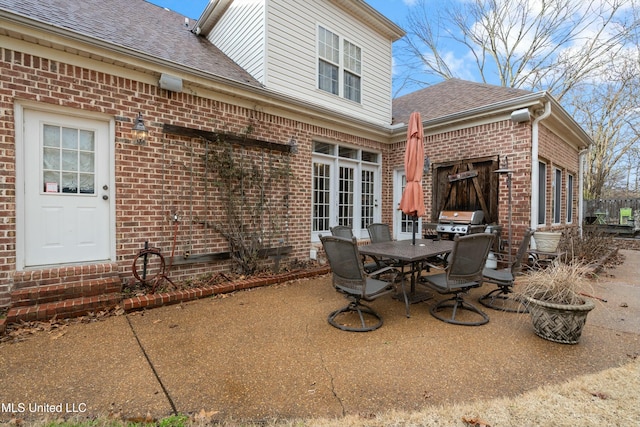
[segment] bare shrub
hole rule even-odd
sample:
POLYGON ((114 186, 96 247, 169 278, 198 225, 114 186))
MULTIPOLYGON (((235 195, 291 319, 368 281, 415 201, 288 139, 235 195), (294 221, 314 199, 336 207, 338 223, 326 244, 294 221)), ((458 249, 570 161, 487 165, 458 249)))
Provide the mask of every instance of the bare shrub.
POLYGON ((581 236, 578 229, 576 228, 566 230, 558 248, 559 251, 566 253, 568 262, 577 262, 583 264, 595 264, 617 247, 615 240, 610 234, 606 234, 599 230, 593 230, 585 229, 581 236))

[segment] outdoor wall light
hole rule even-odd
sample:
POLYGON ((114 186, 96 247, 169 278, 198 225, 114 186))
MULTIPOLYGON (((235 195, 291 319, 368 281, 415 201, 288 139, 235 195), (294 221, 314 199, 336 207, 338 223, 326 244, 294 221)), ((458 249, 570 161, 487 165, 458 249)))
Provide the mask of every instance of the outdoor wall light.
POLYGON ((292 136, 289 142, 288 141, 290 155, 291 154, 297 154, 298 152, 298 147, 296 139, 292 136))
POLYGON ((430 158, 427 156, 425 156, 424 161, 423 168, 423 172, 424 174, 428 174, 430 171, 430 163, 431 165, 430 158))
POLYGON ((511 112, 511 120, 515 123, 522 123, 530 121, 530 114, 529 109, 525 108, 511 112))
POLYGON ((143 114, 139 113, 132 128, 132 136, 133 142, 139 145, 144 145, 148 136, 148 131, 145 126, 143 122, 142 115, 143 114))

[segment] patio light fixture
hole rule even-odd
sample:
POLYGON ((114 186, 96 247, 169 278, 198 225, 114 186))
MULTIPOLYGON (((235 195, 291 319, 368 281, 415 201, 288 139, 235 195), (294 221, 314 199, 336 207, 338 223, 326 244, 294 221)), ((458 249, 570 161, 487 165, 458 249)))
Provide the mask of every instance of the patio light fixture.
POLYGON ((148 136, 148 131, 144 124, 141 113, 139 113, 132 128, 132 138, 134 143, 140 145, 144 145, 148 136))
POLYGON ((298 152, 298 147, 297 142, 294 136, 292 136, 289 142, 288 141, 290 155, 291 154, 297 154, 298 152))
POLYGON ((428 156, 425 156, 424 161, 423 168, 423 172, 424 174, 428 174, 430 172, 430 168, 431 164, 430 159, 428 156))
POLYGON ((513 170, 509 168, 508 156, 505 156, 504 161, 504 165, 501 166, 499 156, 498 158, 499 168, 493 172, 502 175, 506 175, 507 178, 508 196, 508 260, 509 264, 511 264, 512 252, 512 176, 513 170))

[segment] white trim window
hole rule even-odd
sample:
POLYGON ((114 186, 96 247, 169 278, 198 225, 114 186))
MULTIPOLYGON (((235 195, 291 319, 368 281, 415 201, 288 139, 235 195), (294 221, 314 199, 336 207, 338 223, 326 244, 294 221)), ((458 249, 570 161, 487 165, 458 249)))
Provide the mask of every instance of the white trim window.
POLYGON ((362 55, 361 48, 322 26, 318 26, 318 88, 329 93, 360 103, 361 99, 362 55))
POLYGON ((561 211, 562 203, 561 205, 562 189, 562 170, 555 168, 554 171, 554 175, 552 183, 553 197, 552 213, 553 223, 557 224, 561 223, 561 211))
POLYGON ((574 183, 574 176, 571 174, 567 174, 567 185, 566 198, 567 196, 566 205, 566 222, 569 224, 573 222, 573 205, 574 187, 573 189, 574 183))
POLYGON ((546 188, 547 178, 546 174, 547 166, 545 162, 539 162, 538 169, 539 167, 538 180, 538 224, 543 226, 546 222, 546 188))
POLYGON ((379 221, 381 216, 379 202, 381 195, 380 177, 381 173, 380 167, 381 157, 379 153, 342 145, 315 141, 313 145, 312 170, 312 202, 311 223, 312 241, 317 241, 320 235, 330 234, 330 228, 337 225, 350 226, 355 236, 359 238, 367 237, 367 225, 379 221))

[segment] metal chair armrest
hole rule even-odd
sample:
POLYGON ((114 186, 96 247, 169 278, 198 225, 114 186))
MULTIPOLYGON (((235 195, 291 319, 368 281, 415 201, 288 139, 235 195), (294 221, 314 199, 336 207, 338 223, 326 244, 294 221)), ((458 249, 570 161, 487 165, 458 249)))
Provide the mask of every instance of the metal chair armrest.
POLYGON ((367 273, 367 276, 372 277, 378 276, 388 271, 393 271, 397 274, 398 272, 396 268, 389 266, 387 266, 372 272, 367 273))

